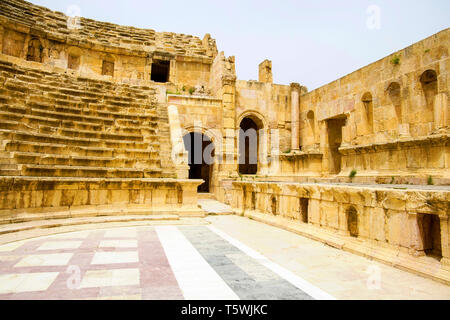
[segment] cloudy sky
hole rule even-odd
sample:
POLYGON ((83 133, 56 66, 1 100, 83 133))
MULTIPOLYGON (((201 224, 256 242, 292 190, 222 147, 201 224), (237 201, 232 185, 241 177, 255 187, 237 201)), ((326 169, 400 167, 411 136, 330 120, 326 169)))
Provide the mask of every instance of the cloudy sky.
POLYGON ((297 82, 311 89, 317 88, 411 44, 449 27, 450 15, 450 0, 371 0, 280 0, 276 1, 254 0, 190 0, 42 0, 31 0, 33 3, 66 13, 74 5, 80 9, 81 16, 97 20, 150 29, 196 35, 202 38, 206 32, 217 40, 218 49, 228 56, 235 55, 238 78, 244 80, 257 80, 258 64, 266 58, 273 61, 274 82, 282 84, 297 82))

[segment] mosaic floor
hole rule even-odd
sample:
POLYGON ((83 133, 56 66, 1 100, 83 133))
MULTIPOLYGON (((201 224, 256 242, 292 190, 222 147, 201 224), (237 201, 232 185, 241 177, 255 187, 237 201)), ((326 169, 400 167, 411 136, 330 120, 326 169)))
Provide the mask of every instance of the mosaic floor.
POLYGON ((15 299, 225 299, 320 299, 333 297, 315 287, 212 226, 147 226, 85 231, 37 238, 0 246, 0 300, 15 299))

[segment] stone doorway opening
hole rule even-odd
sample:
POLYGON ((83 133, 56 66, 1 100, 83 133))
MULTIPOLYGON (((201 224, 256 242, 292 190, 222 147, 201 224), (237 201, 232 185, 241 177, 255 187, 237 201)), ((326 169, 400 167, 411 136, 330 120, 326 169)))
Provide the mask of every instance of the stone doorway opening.
POLYGON ((240 122, 239 145, 239 173, 253 175, 257 174, 258 169, 259 137, 259 132, 262 128, 262 123, 256 119, 250 117, 246 117, 240 122))
POLYGON ((342 129, 346 123, 346 117, 342 118, 336 118, 327 120, 327 127, 329 150, 329 170, 331 174, 336 174, 340 173, 341 169, 341 155, 339 151, 339 147, 341 146, 342 140, 342 129))
POLYGON ((423 245, 424 252, 427 256, 431 256, 436 258, 440 260, 442 257, 441 234, 440 221, 439 215, 427 214, 418 214, 417 218, 418 222, 420 235, 423 245))
POLYGON ((191 132, 183 137, 185 148, 188 153, 189 175, 189 179, 203 179, 205 182, 198 187, 198 192, 205 193, 210 192, 210 187, 212 179, 212 173, 214 158, 214 145, 210 138, 203 134, 194 132, 191 132))
POLYGON ((308 223, 308 217, 309 199, 307 198, 300 198, 300 220, 304 223, 308 223))
POLYGON ((158 60, 154 60, 151 66, 151 80, 157 82, 164 83, 169 81, 170 63, 170 61, 158 60))
POLYGON ((358 237, 359 232, 358 231, 358 219, 357 210, 353 207, 349 207, 351 208, 348 208, 346 213, 347 219, 347 225, 350 236, 354 237, 358 237))

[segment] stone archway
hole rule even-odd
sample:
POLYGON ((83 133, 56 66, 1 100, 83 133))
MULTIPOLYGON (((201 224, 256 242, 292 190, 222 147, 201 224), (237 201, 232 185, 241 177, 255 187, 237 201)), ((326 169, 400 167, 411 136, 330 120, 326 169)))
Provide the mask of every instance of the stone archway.
POLYGON ((257 174, 259 169, 258 167, 260 163, 260 155, 265 153, 263 149, 262 151, 264 141, 261 141, 260 132, 265 127, 263 120, 253 113, 246 113, 241 116, 239 122, 239 174, 257 174))
POLYGON ((198 187, 198 192, 206 193, 210 192, 212 180, 212 176, 215 148, 213 141, 205 134, 196 132, 191 132, 184 135, 183 140, 185 148, 188 153, 189 179, 203 179, 205 182, 198 187))

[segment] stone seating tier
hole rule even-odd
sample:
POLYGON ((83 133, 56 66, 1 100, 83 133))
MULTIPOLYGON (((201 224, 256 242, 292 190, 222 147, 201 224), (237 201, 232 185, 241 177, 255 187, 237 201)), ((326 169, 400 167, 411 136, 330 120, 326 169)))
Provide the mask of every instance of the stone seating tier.
POLYGON ((206 48, 200 38, 191 35, 179 34, 168 32, 159 32, 149 29, 141 29, 133 27, 123 26, 105 22, 95 21, 91 19, 79 18, 79 23, 80 29, 73 28, 69 30, 68 23, 68 17, 60 12, 55 12, 48 9, 25 1, 13 0, 2 0, 0 3, 1 18, 31 28, 36 32, 44 33, 48 33, 50 38, 71 43, 82 44, 89 46, 98 46, 122 48, 128 50, 148 51, 150 48, 178 55, 182 55, 197 56, 206 58, 210 57, 212 51, 216 50, 215 45, 211 44, 206 48))
POLYGON ((157 112, 156 92, 154 88, 114 84, 110 82, 81 78, 76 78, 63 74, 54 74, 34 69, 19 67, 9 62, 0 60, 0 126, 1 147, 0 158, 0 176, 72 177, 83 178, 147 178, 174 177, 174 171, 161 169, 161 141, 159 126, 168 121, 166 113, 157 112))

